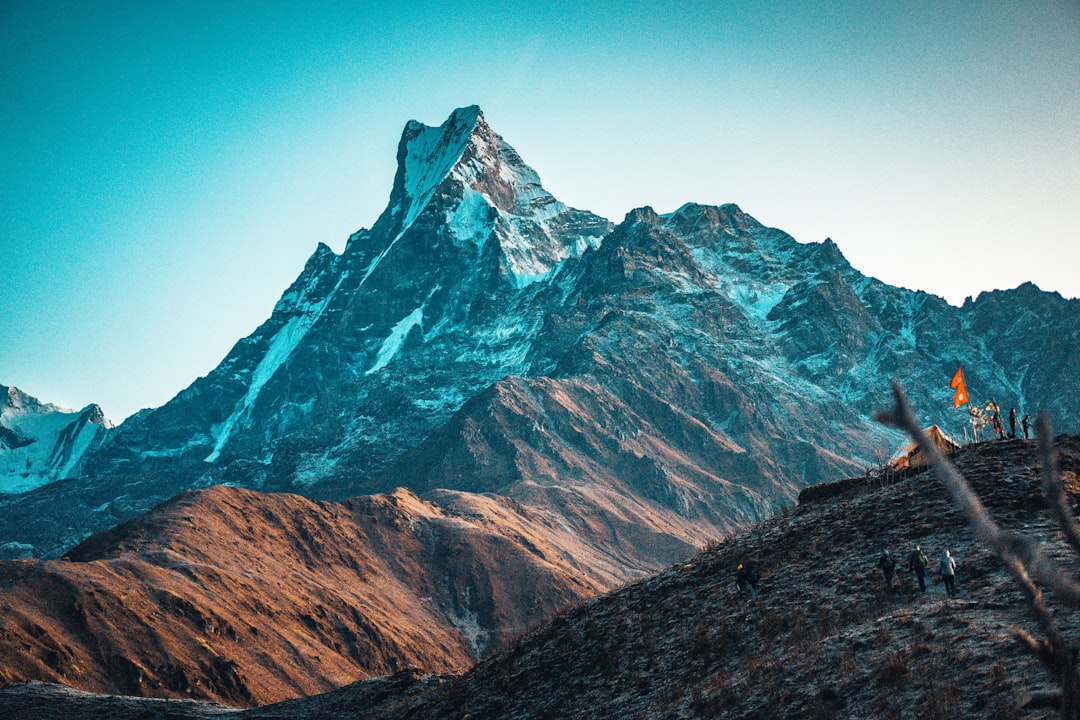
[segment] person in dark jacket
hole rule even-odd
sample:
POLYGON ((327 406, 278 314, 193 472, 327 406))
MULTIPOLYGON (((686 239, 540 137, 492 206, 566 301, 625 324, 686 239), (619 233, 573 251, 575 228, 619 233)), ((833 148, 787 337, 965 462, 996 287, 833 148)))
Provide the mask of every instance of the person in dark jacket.
POLYGON ((882 552, 879 558, 878 567, 882 572, 884 581, 887 587, 891 592, 894 588, 895 562, 889 551, 885 548, 882 552))
POLYGON ((1017 413, 1016 408, 1011 408, 1009 414, 1009 435, 1010 439, 1016 439, 1017 413))
POLYGON ((909 569, 913 571, 917 578, 921 592, 926 593, 926 588, 925 577, 928 560, 921 550, 920 546, 916 545, 914 549, 909 556, 908 561, 909 569))
POLYGON ((740 594, 746 591, 749 585, 749 577, 748 572, 744 564, 740 563, 737 568, 736 579, 736 584, 740 594))
POLYGON ((1022 420, 1022 428, 1025 440, 1029 438, 1030 416, 1026 414, 1022 420))
POLYGON ((758 572, 755 566, 752 562, 747 561, 740 563, 737 568, 736 579, 736 584, 740 594, 748 592, 751 600, 755 599, 757 595, 758 577, 758 572))

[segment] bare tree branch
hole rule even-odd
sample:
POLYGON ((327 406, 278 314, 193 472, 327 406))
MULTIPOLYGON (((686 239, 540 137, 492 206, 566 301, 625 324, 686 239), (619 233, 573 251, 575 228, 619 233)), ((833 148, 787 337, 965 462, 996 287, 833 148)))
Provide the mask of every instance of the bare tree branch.
POLYGON ((1037 417, 1035 426, 1040 470, 1042 476, 1044 493, 1048 506, 1058 523, 1066 539, 1075 552, 1080 556, 1080 529, 1077 525, 1077 521, 1069 503, 1060 472, 1056 453, 1052 445, 1052 434, 1049 420, 1045 413, 1040 413, 1037 417))

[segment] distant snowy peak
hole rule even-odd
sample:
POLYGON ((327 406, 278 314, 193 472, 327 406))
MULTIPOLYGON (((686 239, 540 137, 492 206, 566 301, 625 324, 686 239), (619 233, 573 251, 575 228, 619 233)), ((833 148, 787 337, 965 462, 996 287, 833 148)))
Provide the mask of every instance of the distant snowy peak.
POLYGON ((14 387, 0 385, 0 493, 21 493, 59 479, 75 475, 87 451, 97 446, 113 425, 98 405, 92 404, 78 412, 43 402, 14 387))
POLYGON ((414 225, 425 212, 433 213, 423 226, 435 223, 447 227, 455 244, 480 249, 494 241, 501 274, 512 284, 521 287, 545 276, 564 259, 578 256, 589 246, 595 247, 613 226, 604 218, 566 206, 543 188, 538 174, 489 126, 477 105, 455 110, 441 126, 431 127, 413 120, 406 124, 398 149, 398 167, 389 206, 377 224, 388 235, 391 246, 414 225))
POLYGON ((107 428, 115 427, 112 421, 106 417, 101 407, 92 403, 80 411, 64 408, 51 403, 43 403, 38 399, 13 386, 0 385, 0 421, 7 428, 20 423, 27 417, 54 413, 66 415, 86 415, 89 421, 107 428))

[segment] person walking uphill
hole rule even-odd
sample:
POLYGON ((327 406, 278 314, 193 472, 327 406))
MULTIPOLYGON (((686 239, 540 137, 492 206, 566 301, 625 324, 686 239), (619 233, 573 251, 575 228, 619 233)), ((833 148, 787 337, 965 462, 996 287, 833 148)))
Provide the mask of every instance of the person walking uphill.
POLYGON ((916 545, 909 557, 908 562, 909 569, 914 572, 918 580, 920 591, 926 593, 926 586, 925 579, 928 560, 921 550, 920 546, 916 545))
POLYGON ((736 584, 740 594, 744 593, 748 591, 751 599, 755 599, 757 594, 758 574, 755 566, 751 563, 740 563, 737 568, 736 579, 736 584))
POLYGON ((939 571, 946 590, 947 596, 952 597, 955 593, 955 576, 956 564, 954 558, 950 556, 950 551, 945 549, 939 563, 939 571))
POLYGON ((895 562, 888 550, 883 550, 878 562, 878 568, 881 569, 886 586, 891 592, 894 588, 895 562))
POLYGON ((743 563, 740 563, 737 568, 736 577, 736 584, 740 594, 745 592, 747 590, 749 583, 748 573, 743 563))

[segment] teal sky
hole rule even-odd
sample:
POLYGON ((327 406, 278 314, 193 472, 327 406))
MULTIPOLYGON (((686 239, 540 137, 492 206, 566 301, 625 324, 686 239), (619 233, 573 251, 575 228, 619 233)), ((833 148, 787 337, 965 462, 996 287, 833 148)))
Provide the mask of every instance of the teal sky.
POLYGON ((0 0, 0 382, 73 409, 95 401, 117 422, 141 407, 157 407, 218 364, 234 343, 260 325, 320 241, 341 252, 348 234, 373 222, 389 198, 397 139, 409 118, 437 125, 455 108, 475 103, 560 200, 617 221, 641 204, 667 213, 685 202, 733 203, 805 243, 832 237, 857 269, 891 284, 926 290, 959 305, 965 296, 1030 281, 1071 298, 1080 296, 1080 3, 1075 0, 1008 2, 536 2, 511 4, 436 2, 73 2, 0 0))

